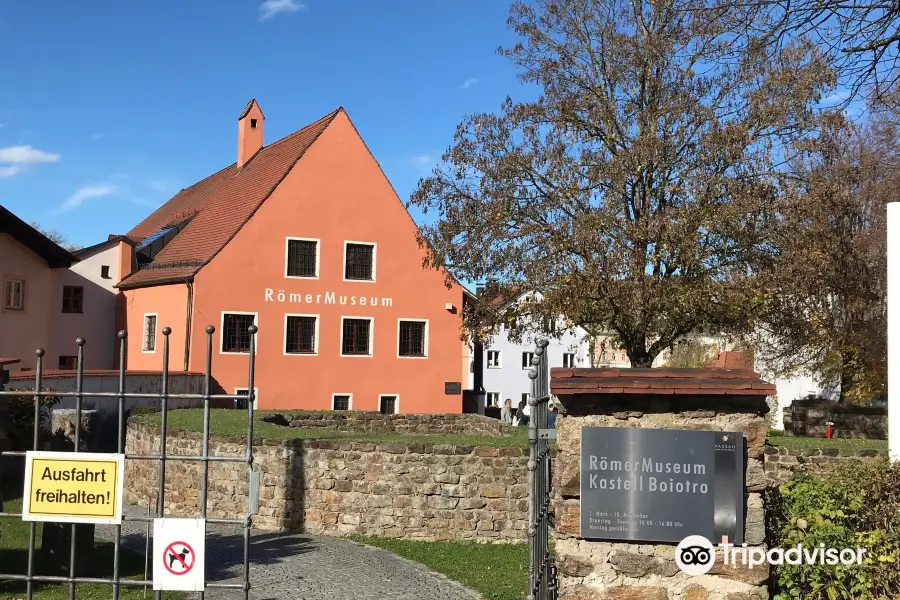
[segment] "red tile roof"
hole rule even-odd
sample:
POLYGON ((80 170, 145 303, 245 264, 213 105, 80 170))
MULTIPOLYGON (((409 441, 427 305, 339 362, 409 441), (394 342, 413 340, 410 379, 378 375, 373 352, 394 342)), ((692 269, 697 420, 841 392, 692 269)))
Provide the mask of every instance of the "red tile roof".
POLYGON ((720 369, 716 368, 688 369, 661 368, 653 369, 604 368, 596 369, 577 369, 551 368, 551 393, 558 395, 585 394, 633 394, 656 395, 688 394, 693 395, 712 395, 767 396, 776 394, 776 385, 763 381, 757 373, 746 369, 720 369))
POLYGON ((750 353, 729 351, 727 352, 720 352, 715 359, 709 362, 707 366, 716 368, 739 369, 753 369, 754 365, 753 355, 750 353))
POLYGON ((343 108, 334 111, 296 132, 261 149, 239 170, 235 163, 180 192, 127 233, 127 238, 142 240, 163 228, 181 221, 190 216, 195 217, 154 258, 152 262, 124 279, 118 287, 125 289, 183 281, 195 274, 225 246, 263 203, 343 108))

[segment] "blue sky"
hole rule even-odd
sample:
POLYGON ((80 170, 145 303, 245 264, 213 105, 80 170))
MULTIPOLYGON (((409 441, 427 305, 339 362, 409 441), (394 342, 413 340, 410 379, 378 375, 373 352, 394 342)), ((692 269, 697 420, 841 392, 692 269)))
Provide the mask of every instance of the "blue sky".
POLYGON ((266 116, 266 143, 273 142, 339 106, 344 106, 404 202, 451 141, 455 127, 467 113, 497 110, 507 94, 522 99, 534 95, 517 81, 515 67, 494 50, 516 40, 506 26, 509 2, 476 0, 371 2, 364 0, 155 0, 147 2, 44 0, 11 0, 0 4, 0 56, 6 57, 0 99, 0 202, 22 218, 62 232, 74 243, 88 245, 104 240, 109 233, 123 233, 182 188, 235 161, 237 118, 249 98, 257 98, 266 116))

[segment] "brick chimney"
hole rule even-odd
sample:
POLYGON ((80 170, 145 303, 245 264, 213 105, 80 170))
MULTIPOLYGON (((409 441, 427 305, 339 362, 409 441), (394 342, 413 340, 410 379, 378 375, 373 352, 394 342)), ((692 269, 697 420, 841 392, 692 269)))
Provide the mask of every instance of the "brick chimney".
POLYGON ((254 98, 247 105, 239 117, 238 148, 237 167, 240 168, 252 158, 263 146, 263 123, 265 118, 257 102, 254 98))

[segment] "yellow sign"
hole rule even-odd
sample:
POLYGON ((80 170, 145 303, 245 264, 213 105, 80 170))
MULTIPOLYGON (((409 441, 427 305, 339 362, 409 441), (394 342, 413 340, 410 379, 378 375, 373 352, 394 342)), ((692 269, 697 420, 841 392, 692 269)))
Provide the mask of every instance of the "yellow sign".
POLYGON ((41 521, 107 524, 122 524, 122 514, 124 479, 124 454, 75 453, 71 452, 27 452, 22 515, 23 521, 41 521))

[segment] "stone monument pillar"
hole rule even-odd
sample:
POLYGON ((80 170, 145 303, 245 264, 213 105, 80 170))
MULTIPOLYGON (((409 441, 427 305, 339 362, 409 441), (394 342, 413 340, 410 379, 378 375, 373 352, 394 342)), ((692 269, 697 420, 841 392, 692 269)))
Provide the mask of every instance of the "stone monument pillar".
MULTIPOLYGON (((41 560, 45 574, 68 576, 70 567, 72 523, 44 523, 41 547, 41 560)), ((75 433, 76 411, 72 409, 58 409, 52 411, 50 444, 50 451, 75 451, 75 433)), ((75 529, 76 534, 75 561, 75 575, 79 577, 91 575, 95 528, 94 524, 76 524, 75 529)), ((95 410, 81 410, 81 427, 78 452, 96 452, 96 436, 99 420, 99 412, 95 410)))
MULTIPOLYGON (((745 567, 722 564, 720 547, 714 564, 705 574, 689 575, 674 560, 680 539, 701 531, 708 538, 730 531, 730 542, 756 547, 765 545, 762 493, 766 485, 762 462, 767 426, 767 397, 776 390, 750 370, 706 369, 551 369, 551 391, 566 408, 567 416, 558 420, 557 458, 553 476, 553 504, 556 521, 556 543, 560 596, 564 600, 767 600, 768 566, 745 567), (582 427, 627 428, 586 430, 582 427), (692 473, 683 474, 687 463, 692 473)), ((714 547, 723 540, 709 539, 714 547)))

